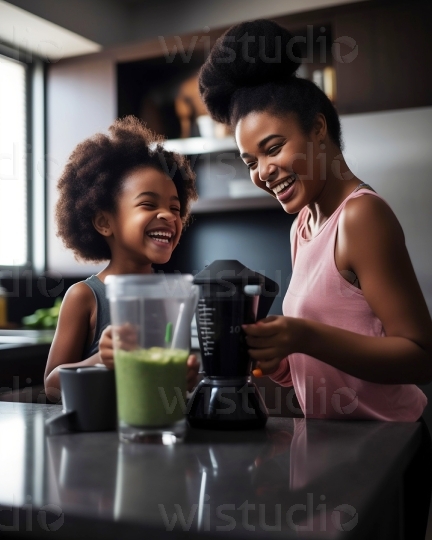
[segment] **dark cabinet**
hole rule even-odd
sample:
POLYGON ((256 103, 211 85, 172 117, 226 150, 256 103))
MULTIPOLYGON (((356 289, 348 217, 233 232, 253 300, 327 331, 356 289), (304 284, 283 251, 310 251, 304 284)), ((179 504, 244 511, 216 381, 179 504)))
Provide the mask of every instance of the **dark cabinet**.
POLYGON ((432 76, 430 68, 432 61, 432 46, 428 26, 432 15, 432 2, 388 3, 384 5, 368 2, 363 6, 348 13, 335 14, 333 21, 333 35, 343 41, 339 46, 341 55, 348 55, 356 50, 355 58, 348 62, 335 61, 337 81, 337 106, 339 114, 347 114, 432 105, 432 76))

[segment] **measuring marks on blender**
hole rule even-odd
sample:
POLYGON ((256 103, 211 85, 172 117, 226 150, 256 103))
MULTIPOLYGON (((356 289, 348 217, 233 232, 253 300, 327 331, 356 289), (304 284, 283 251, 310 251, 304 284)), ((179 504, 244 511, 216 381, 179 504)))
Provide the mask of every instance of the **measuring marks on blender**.
POLYGON ((201 337, 201 341, 202 353, 206 356, 212 355, 214 350, 214 341, 215 337, 214 324, 214 313, 216 309, 207 305, 204 298, 200 298, 198 302, 198 319, 197 323, 201 337))

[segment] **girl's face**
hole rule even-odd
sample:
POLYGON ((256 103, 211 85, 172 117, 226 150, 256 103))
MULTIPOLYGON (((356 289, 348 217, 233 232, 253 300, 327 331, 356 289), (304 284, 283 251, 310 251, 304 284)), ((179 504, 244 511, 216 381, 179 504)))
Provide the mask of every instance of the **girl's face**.
POLYGON ((182 231, 182 222, 180 216, 180 203, 175 185, 169 176, 162 172, 150 167, 140 167, 129 173, 125 179, 117 201, 117 211, 111 218, 112 228, 110 240, 113 257, 118 256, 142 264, 164 264, 170 259, 172 252, 177 245, 182 231))
POLYGON ((297 213, 306 205, 316 200, 324 186, 326 174, 325 169, 325 158, 321 164, 324 153, 320 155, 320 142, 324 139, 326 126, 319 121, 308 137, 301 130, 294 115, 290 114, 278 117, 266 112, 253 112, 240 120, 236 125, 235 135, 242 159, 248 167, 251 179, 255 185, 277 197, 282 206, 287 213, 297 213))

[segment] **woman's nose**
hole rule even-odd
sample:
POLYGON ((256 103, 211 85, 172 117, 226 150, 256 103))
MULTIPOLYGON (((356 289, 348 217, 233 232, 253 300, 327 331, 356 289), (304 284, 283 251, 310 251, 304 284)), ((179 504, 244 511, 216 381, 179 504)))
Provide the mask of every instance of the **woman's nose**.
POLYGON ((265 163, 260 164, 258 169, 259 177, 262 182, 270 182, 277 177, 277 166, 271 163, 267 163, 263 162, 265 163))

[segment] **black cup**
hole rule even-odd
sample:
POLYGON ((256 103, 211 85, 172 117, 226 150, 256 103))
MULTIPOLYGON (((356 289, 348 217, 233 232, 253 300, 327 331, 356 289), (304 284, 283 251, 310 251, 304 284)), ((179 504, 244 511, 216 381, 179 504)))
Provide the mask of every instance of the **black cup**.
POLYGON ((46 421, 46 425, 50 434, 56 434, 68 432, 79 432, 106 431, 115 430, 117 426, 116 393, 114 371, 108 369, 104 366, 90 366, 86 367, 71 367, 59 369, 63 410, 60 414, 46 421))

